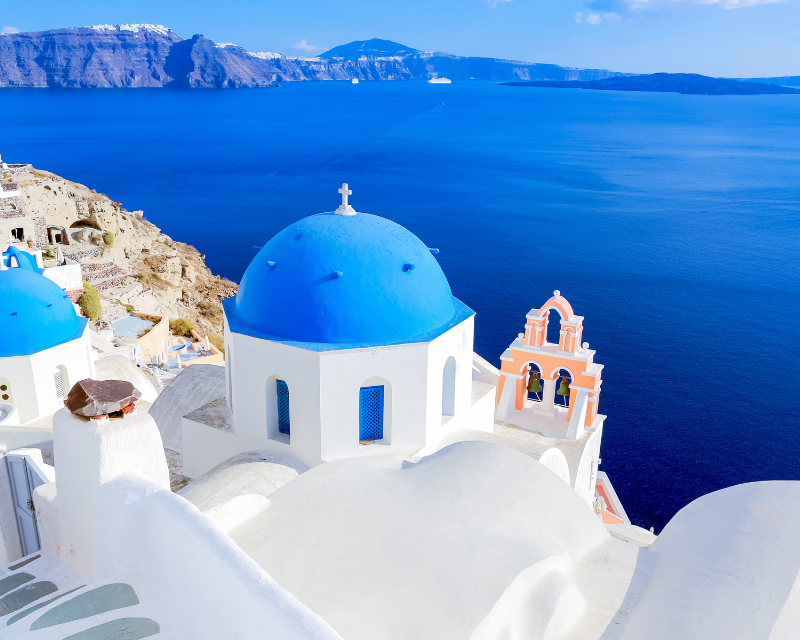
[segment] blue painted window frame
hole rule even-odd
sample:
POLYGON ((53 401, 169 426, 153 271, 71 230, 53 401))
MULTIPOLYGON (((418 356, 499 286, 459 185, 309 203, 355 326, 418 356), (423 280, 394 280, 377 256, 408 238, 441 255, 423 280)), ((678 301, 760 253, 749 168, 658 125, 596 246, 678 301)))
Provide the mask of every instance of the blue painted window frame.
POLYGON ((384 416, 384 385, 361 387, 360 392, 360 413, 359 417, 360 435, 360 440, 368 439, 379 440, 383 440, 384 416))
POLYGON ((278 411, 278 419, 279 433, 287 435, 290 435, 290 415, 289 392, 287 383, 283 380, 277 378, 276 383, 276 395, 278 411))

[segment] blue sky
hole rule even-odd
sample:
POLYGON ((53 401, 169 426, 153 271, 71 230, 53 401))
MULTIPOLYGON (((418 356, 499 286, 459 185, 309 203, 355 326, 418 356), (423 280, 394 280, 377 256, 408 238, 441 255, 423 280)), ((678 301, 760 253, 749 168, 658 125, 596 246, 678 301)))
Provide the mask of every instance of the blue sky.
POLYGON ((510 58, 570 66, 604 68, 629 72, 691 72, 730 77, 788 75, 800 75, 800 0, 297 0, 290 2, 259 1, 161 0, 77 0, 40 0, 26 3, 4 3, 0 25, 6 30, 32 31, 105 23, 156 23, 166 25, 185 38, 199 32, 216 41, 233 42, 253 51, 274 51, 290 55, 313 55, 336 45, 374 37, 390 39, 419 49, 469 55, 510 58))

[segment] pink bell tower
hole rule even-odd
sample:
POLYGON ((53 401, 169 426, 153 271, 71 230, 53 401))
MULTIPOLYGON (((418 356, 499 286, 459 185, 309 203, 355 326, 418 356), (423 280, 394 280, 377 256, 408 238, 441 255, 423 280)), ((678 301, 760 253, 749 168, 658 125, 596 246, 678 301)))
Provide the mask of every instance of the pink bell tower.
POLYGON ((598 504, 599 497, 603 497, 602 517, 605 522, 622 522, 627 520, 606 475, 598 470, 603 426, 606 417, 598 412, 603 366, 594 361, 595 353, 583 339, 583 317, 576 315, 571 304, 556 290, 552 297, 539 308, 528 311, 524 329, 502 354, 497 385, 495 424, 510 436, 524 430, 543 436, 551 446, 565 454, 569 468, 570 485, 590 504, 598 504), (558 343, 547 341, 549 324, 559 322, 558 343), (534 372, 540 376, 541 397, 538 384, 530 378, 534 372), (528 383, 536 393, 531 397, 528 383), (564 400, 556 403, 556 393, 564 400))
POLYGON ((588 343, 582 342, 583 317, 575 314, 571 304, 556 290, 553 295, 541 308, 528 311, 525 329, 502 355, 498 390, 496 419, 502 423, 510 423, 549 435, 574 440, 580 439, 585 430, 595 431, 606 418, 598 412, 602 366, 594 362, 595 351, 589 349, 588 343), (543 385, 542 400, 529 399, 527 389, 532 368, 538 369, 543 385), (559 378, 566 379, 569 385, 569 401, 566 407, 555 403, 556 384, 559 378), (559 344, 546 342, 549 323, 560 320, 559 344))

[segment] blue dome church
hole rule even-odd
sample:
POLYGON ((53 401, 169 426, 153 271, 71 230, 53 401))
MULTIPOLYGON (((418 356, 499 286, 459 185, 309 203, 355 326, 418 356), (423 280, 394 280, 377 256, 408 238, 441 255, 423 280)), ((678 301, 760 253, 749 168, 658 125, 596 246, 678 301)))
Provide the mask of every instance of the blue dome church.
POLYGON ((24 259, 28 255, 10 248, 0 259, 0 403, 6 407, 0 411, 0 420, 3 426, 23 425, 44 416, 51 415, 62 406, 71 384, 94 375, 94 360, 87 320, 77 315, 72 303, 63 289, 40 273, 35 263, 24 259))
POLYGON ((237 296, 224 301, 227 381, 226 399, 234 429, 220 430, 183 418, 184 473, 192 477, 239 452, 265 449, 288 454, 311 466, 334 459, 393 451, 414 452, 440 441, 449 430, 466 427, 492 431, 494 400, 472 406, 472 377, 474 312, 454 297, 433 250, 407 229, 385 218, 355 211, 348 201, 351 192, 345 183, 340 190, 343 202, 335 211, 309 216, 283 229, 258 250, 242 279, 237 296))

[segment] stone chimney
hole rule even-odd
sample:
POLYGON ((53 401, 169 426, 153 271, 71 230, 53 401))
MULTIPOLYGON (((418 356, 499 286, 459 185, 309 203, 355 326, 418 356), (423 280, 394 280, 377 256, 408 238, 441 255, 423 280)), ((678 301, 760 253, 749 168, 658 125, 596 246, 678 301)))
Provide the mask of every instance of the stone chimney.
POLYGON ((116 380, 96 381, 87 379, 79 382, 71 389, 65 401, 66 408, 55 414, 53 426, 58 517, 60 538, 60 561, 69 563, 82 578, 95 572, 98 564, 98 493, 101 485, 123 473, 134 472, 142 475, 165 489, 170 490, 169 474, 160 433, 153 419, 147 414, 136 410, 134 402, 142 395, 129 382, 116 380))

